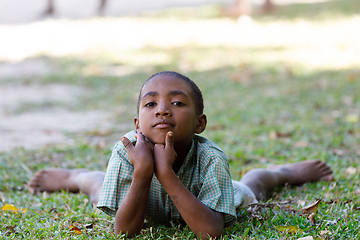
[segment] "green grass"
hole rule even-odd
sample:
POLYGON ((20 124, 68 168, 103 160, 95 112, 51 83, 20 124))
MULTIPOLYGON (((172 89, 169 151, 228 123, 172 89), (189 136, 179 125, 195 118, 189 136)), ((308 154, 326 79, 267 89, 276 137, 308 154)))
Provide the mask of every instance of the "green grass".
MULTIPOLYGON (((115 239, 112 231, 113 219, 92 208, 86 196, 64 192, 47 195, 30 195, 26 184, 36 171, 45 167, 86 168, 105 171, 113 143, 125 133, 114 130, 118 124, 131 123, 136 113, 137 94, 142 84, 151 74, 161 70, 176 70, 184 73, 194 80, 202 90, 205 98, 205 112, 208 117, 208 126, 203 135, 216 142, 226 153, 230 162, 232 177, 237 180, 249 169, 284 163, 316 158, 326 161, 333 169, 335 179, 334 183, 311 183, 298 187, 285 187, 275 192, 268 202, 291 201, 292 208, 299 209, 298 200, 303 201, 307 204, 323 199, 316 215, 316 224, 312 225, 307 218, 278 208, 263 208, 260 219, 243 210, 238 223, 224 231, 224 239, 295 239, 309 235, 317 239, 360 239, 360 204, 359 195, 360 123, 348 121, 346 116, 360 113, 360 59, 349 59, 338 66, 329 60, 337 60, 344 55, 334 53, 323 62, 315 65, 294 55, 297 47, 290 44, 275 46, 271 43, 262 46, 203 46, 194 44, 178 47, 157 47, 151 45, 138 49, 109 52, 97 52, 89 56, 71 55, 60 57, 42 56, 59 70, 52 74, 40 77, 28 77, 2 80, 0 84, 45 84, 57 83, 74 85, 87 91, 76 101, 69 105, 59 102, 48 102, 37 104, 24 104, 13 110, 13 115, 58 107, 73 111, 102 109, 114 114, 114 124, 105 149, 86 140, 96 133, 88 132, 77 138, 74 145, 55 145, 34 150, 18 149, 0 153, 0 205, 13 204, 19 208, 27 208, 27 213, 0 212, 0 239, 115 239), (109 67, 120 67, 129 71, 120 77, 112 76, 97 70, 109 67), (302 230, 296 233, 280 232, 275 226, 295 226, 302 230), (69 225, 75 225, 83 231, 79 236, 69 229, 69 225), (286 134, 286 138, 271 138, 273 132, 286 134), (351 166, 357 169, 356 174, 349 174, 345 171, 351 166), (300 140, 306 142, 307 146, 295 147, 300 140)), ((294 19, 306 21, 315 29, 320 29, 325 24, 334 24, 356 18, 359 7, 358 1, 343 0, 331 2, 282 6, 275 14, 255 17, 254 21, 264 27, 273 26, 274 22, 284 27, 283 31, 291 30, 294 19)), ((179 17, 189 19, 222 19, 217 7, 211 6, 202 8, 176 9, 146 14, 138 18, 162 19, 179 17)), ((194 234, 186 227, 174 224, 170 227, 150 227, 145 229, 134 239, 194 239, 194 234)), ((323 54, 316 49, 317 43, 308 43, 306 50, 313 56, 323 54)), ((360 51, 356 46, 333 43, 327 50, 335 48, 344 49, 354 47, 355 51, 360 51)), ((354 37, 360 37, 353 28, 354 37)))
POLYGON ((310 4, 306 3, 302 3, 286 5, 277 10, 275 13, 267 16, 258 16, 264 20, 270 20, 279 19, 290 20, 299 18, 303 19, 307 19, 315 21, 326 21, 332 19, 338 19, 345 18, 352 15, 357 15, 360 7, 360 3, 355 1, 347 0, 330 0, 330 1, 314 3, 310 4))

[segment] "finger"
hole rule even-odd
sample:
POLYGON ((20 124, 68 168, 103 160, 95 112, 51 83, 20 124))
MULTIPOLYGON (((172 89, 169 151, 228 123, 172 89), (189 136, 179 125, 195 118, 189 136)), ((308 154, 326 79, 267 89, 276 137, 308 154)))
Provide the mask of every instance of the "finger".
POLYGON ((122 137, 121 140, 126 149, 128 150, 133 148, 133 146, 130 140, 126 137, 122 137))
POLYGON ((145 138, 143 134, 135 134, 135 136, 137 140, 138 143, 142 143, 145 142, 145 138))
POLYGON ((165 143, 165 148, 169 148, 167 147, 173 148, 173 141, 174 143, 173 138, 173 132, 171 131, 169 131, 166 136, 165 143))

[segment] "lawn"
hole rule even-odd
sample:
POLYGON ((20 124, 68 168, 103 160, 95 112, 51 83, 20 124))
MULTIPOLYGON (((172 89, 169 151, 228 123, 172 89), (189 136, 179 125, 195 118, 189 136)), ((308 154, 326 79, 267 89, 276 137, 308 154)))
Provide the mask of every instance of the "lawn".
MULTIPOLYGON (((233 179, 239 179, 249 169, 308 159, 322 159, 333 169, 335 181, 328 183, 311 183, 298 187, 286 186, 278 191, 256 212, 243 209, 236 224, 224 231, 223 239, 296 239, 307 236, 317 239, 360 239, 360 181, 358 164, 360 159, 360 34, 360 1, 341 0, 318 3, 283 5, 274 14, 254 15, 252 22, 239 22, 223 15, 218 6, 172 9, 116 18, 77 20, 60 20, 30 25, 31 30, 58 27, 59 35, 65 42, 60 49, 50 45, 41 49, 44 43, 32 49, 26 60, 39 60, 51 67, 51 71, 37 76, 11 76, 0 80, 0 86, 63 85, 74 87, 81 92, 72 102, 52 101, 19 104, 16 108, 7 110, 9 115, 17 116, 31 112, 49 113, 54 109, 75 112, 103 110, 110 114, 107 120, 111 123, 106 130, 96 128, 88 130, 65 132, 66 137, 74 140, 72 144, 51 144, 35 149, 18 148, 0 153, 0 208, 12 203, 18 210, 0 210, 0 239, 113 239, 113 219, 93 208, 85 195, 64 192, 51 194, 31 195, 26 184, 37 170, 48 167, 85 168, 105 171, 113 144, 125 133, 133 128, 131 124, 136 113, 137 94, 142 84, 152 73, 163 70, 174 70, 185 74, 195 81, 203 92, 208 125, 203 135, 217 143, 227 154, 233 179), (322 199, 315 214, 315 223, 311 221, 297 210, 322 199), (93 39, 88 31, 76 35, 76 30, 96 28, 93 39), (110 33, 102 32, 102 27, 111 25, 113 29, 110 33), (77 36, 71 39, 67 31, 77 36)), ((147 227, 134 239, 194 239, 195 235, 187 228, 173 223, 172 227, 147 227)))

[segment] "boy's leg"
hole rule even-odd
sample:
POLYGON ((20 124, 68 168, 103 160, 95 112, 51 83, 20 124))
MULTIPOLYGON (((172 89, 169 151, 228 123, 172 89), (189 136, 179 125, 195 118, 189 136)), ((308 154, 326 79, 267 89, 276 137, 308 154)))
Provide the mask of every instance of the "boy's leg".
POLYGON ((254 193, 258 201, 259 200, 264 200, 267 196, 274 188, 278 186, 282 186, 287 183, 291 185, 299 185, 303 184, 307 182, 324 181, 332 181, 333 179, 331 168, 326 165, 326 163, 319 160, 310 160, 297 163, 273 166, 267 169, 254 169, 248 172, 244 175, 240 181, 240 183, 247 185, 254 193))
POLYGON ((103 182, 106 173, 99 171, 92 171, 85 169, 75 169, 71 170, 67 169, 45 169, 37 172, 31 180, 30 179, 29 186, 30 190, 34 192, 52 192, 57 191, 64 190, 72 192, 77 192, 81 191, 85 194, 90 197, 90 203, 97 204, 100 192, 103 182))

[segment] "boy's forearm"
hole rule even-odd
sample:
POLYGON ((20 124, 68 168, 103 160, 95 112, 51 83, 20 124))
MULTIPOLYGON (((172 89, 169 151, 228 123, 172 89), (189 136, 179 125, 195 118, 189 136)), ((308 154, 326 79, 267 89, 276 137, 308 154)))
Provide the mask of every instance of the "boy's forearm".
POLYGON ((135 147, 127 137, 122 137, 121 140, 126 149, 130 161, 134 168, 133 178, 129 189, 119 208, 116 213, 115 220, 115 233, 119 234, 120 232, 129 234, 127 236, 132 236, 140 232, 143 227, 148 196, 151 181, 154 171, 154 162, 150 144, 145 139, 144 135, 140 134, 136 134, 137 141, 135 147))
POLYGON ((116 213, 115 220, 115 234, 119 234, 120 232, 125 233, 127 232, 129 237, 130 237, 140 232, 142 228, 144 223, 145 213, 151 180, 151 178, 142 176, 143 175, 134 173, 134 176, 130 187, 124 199, 116 213))
POLYGON ((171 198, 181 215, 187 224, 197 236, 203 239, 207 239, 210 237, 215 238, 219 238, 222 234, 224 222, 224 214, 214 211, 205 205, 198 199, 187 189, 185 187, 172 170, 167 173, 161 174, 158 178, 165 190, 171 198))

